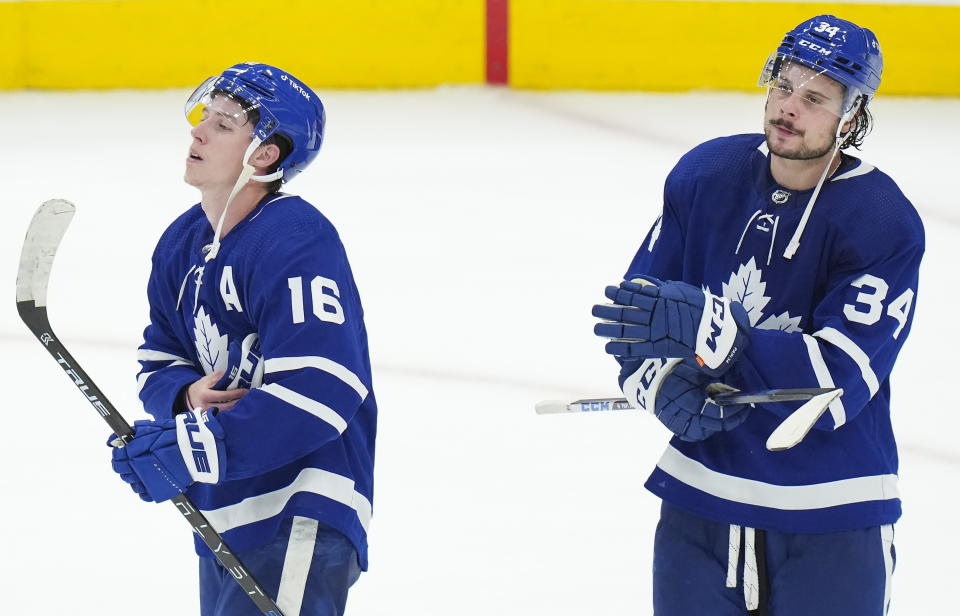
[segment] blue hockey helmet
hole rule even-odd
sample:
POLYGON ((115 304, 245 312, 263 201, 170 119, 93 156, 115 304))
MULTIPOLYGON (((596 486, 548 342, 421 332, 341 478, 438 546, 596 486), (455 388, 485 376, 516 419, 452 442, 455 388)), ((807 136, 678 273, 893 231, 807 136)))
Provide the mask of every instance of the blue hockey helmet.
POLYGON ((242 127, 254 118, 256 122, 252 129, 252 136, 261 142, 276 134, 284 136, 289 142, 291 150, 279 164, 277 176, 288 182, 311 163, 316 157, 321 147, 324 133, 325 111, 321 100, 308 86, 285 71, 266 64, 249 62, 232 66, 219 75, 208 78, 190 96, 185 106, 185 113, 189 122, 195 126, 203 118, 202 113, 217 93, 224 93, 240 104, 241 110, 234 119, 242 127))
POLYGON ((850 113, 856 109, 858 100, 862 97, 865 105, 871 100, 880 84, 883 65, 882 55, 876 35, 870 30, 831 15, 819 15, 808 20, 786 33, 778 48, 770 57, 762 72, 759 85, 768 86, 776 84, 781 69, 788 63, 798 63, 843 85, 846 89, 841 114, 850 113))

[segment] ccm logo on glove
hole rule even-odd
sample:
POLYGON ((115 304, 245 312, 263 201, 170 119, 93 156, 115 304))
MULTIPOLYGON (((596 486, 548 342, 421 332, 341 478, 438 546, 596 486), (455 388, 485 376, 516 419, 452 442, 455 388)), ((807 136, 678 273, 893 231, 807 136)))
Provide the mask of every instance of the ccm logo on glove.
POLYGON ((662 382, 681 360, 677 358, 656 358, 642 361, 639 366, 631 374, 630 369, 635 362, 624 363, 625 374, 629 374, 622 383, 621 388, 630 404, 636 408, 655 414, 655 402, 662 382))
POLYGON ((705 299, 709 301, 711 309, 711 319, 702 319, 699 325, 696 348, 696 360, 700 366, 705 366, 711 369, 716 370, 728 360, 732 361, 737 355, 736 337, 738 332, 737 324, 729 307, 731 301, 727 298, 717 296, 704 292, 705 299))

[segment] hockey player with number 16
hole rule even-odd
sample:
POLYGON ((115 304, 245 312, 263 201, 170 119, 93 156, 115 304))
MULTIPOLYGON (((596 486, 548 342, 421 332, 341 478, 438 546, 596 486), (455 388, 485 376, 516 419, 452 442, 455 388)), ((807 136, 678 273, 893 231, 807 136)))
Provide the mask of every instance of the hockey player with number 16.
MULTIPOLYGON (((367 566, 366 534, 371 515, 376 412, 362 308, 344 249, 332 224, 311 203, 277 190, 308 166, 321 148, 326 113, 316 94, 288 72, 263 64, 239 64, 203 82, 189 99, 184 112, 193 126, 184 180, 200 190, 202 200, 176 219, 162 236, 154 252, 149 285, 150 319, 139 354, 142 368, 138 376, 141 400, 155 420, 136 422, 133 442, 114 451, 113 467, 145 500, 161 502, 185 491, 286 615, 335 616, 343 613, 348 590, 367 566)), ((241 616, 261 613, 199 540, 201 615, 206 616, 241 616)))
POLYGON ((651 409, 675 436, 645 486, 664 501, 654 543, 654 613, 658 616, 701 614, 723 616, 755 611, 779 616, 808 615, 880 616, 887 612, 894 559, 892 526, 901 513, 897 484, 897 450, 891 426, 889 374, 910 329, 925 238, 918 214, 888 175, 841 150, 860 145, 871 123, 868 106, 880 84, 883 57, 873 32, 831 15, 820 15, 789 31, 762 70, 760 85, 767 87, 763 133, 724 137, 703 143, 684 155, 666 179, 662 214, 649 232, 619 285, 606 288, 611 304, 594 306, 594 315, 605 320, 594 327, 621 364, 620 383, 628 400, 651 409), (766 439, 797 406, 786 402, 718 407, 708 397, 715 382, 744 391, 799 387, 837 387, 843 390, 799 445, 783 451, 767 451, 766 439))

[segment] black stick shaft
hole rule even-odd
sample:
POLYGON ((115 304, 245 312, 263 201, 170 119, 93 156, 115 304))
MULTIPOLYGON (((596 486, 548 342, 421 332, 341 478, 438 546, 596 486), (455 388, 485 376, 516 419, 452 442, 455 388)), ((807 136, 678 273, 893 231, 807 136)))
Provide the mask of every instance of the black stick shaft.
MULTIPOLYGON (((133 437, 133 431, 130 425, 120 414, 53 333, 48 320, 46 307, 37 307, 33 301, 19 301, 17 307, 22 319, 111 429, 127 443, 133 437)), ((186 495, 181 493, 170 500, 224 567, 234 578, 265 616, 283 616, 279 608, 232 552, 204 516, 193 504, 186 495)))

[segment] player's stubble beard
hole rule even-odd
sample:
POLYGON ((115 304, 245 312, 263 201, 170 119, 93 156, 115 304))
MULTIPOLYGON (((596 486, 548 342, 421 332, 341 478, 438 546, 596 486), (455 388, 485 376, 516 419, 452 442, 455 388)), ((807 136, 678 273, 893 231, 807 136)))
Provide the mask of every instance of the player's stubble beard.
POLYGON ((795 160, 812 160, 824 157, 831 153, 835 144, 832 140, 827 140, 821 148, 809 146, 803 142, 806 132, 797 130, 790 122, 785 120, 776 118, 768 121, 765 132, 766 142, 769 151, 773 154, 784 159, 795 160), (797 134, 801 139, 801 147, 797 150, 786 150, 779 148, 773 144, 771 137, 774 127, 783 127, 797 134))

